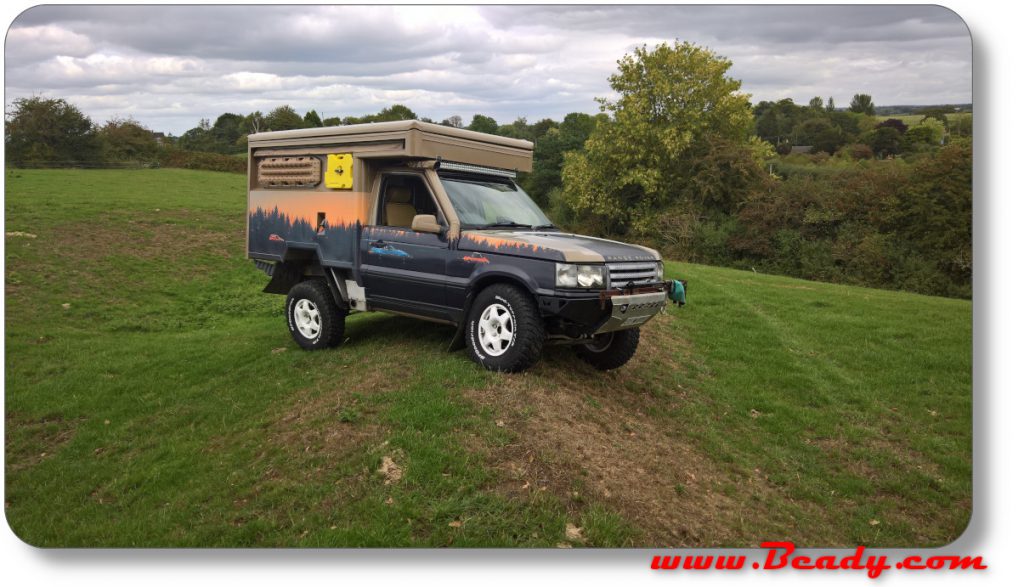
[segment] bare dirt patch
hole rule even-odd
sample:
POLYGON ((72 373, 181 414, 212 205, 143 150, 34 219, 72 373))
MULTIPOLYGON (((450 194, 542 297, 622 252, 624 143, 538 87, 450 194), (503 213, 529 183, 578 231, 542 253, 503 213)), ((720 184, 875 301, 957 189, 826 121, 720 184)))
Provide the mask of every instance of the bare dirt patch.
MULTIPOLYGON (((54 229, 50 245, 55 255, 81 261, 107 263, 110 256, 123 256, 145 260, 161 260, 187 259, 199 254, 213 254, 228 258, 238 250, 238 243, 244 242, 244 230, 241 225, 235 230, 212 230, 196 225, 196 213, 186 210, 141 213, 136 217, 122 221, 101 222, 97 221, 72 223, 59 226, 54 229)), ((47 234, 39 239, 45 244, 47 234)))
POLYGON ((389 387, 386 365, 346 369, 342 385, 336 381, 322 384, 322 388, 301 393, 291 407, 269 426, 267 443, 281 447, 288 452, 339 458, 352 453, 357 448, 366 446, 381 433, 371 402, 356 402, 355 395, 365 396, 384 391, 389 387))
POLYGON ((525 497, 530 491, 547 491, 564 499, 571 512, 589 499, 606 503, 645 532, 642 545, 673 546, 731 543, 733 536, 728 520, 741 505, 721 492, 722 476, 706 458, 685 440, 670 418, 661 416, 687 399, 694 389, 670 381, 675 365, 664 364, 685 360, 687 351, 667 331, 669 317, 662 317, 645 329, 638 355, 630 364, 615 372, 599 373, 579 363, 568 348, 548 348, 551 358, 524 375, 504 375, 499 383, 485 389, 464 391, 469 398, 492 409, 502 426, 515 433, 515 441, 491 451, 490 460, 505 475, 499 491, 525 497), (647 381, 647 387, 662 390, 657 394, 633 382, 647 381), (673 346, 664 346, 668 337, 673 346))
POLYGON ((78 426, 82 420, 78 419, 70 420, 58 417, 31 419, 8 413, 5 418, 6 442, 6 467, 8 472, 16 472, 30 468, 53 456, 65 445, 72 440, 78 426))
POLYGON ((389 485, 400 481, 404 472, 401 466, 390 456, 387 455, 382 458, 380 467, 376 470, 384 479, 384 484, 389 485))

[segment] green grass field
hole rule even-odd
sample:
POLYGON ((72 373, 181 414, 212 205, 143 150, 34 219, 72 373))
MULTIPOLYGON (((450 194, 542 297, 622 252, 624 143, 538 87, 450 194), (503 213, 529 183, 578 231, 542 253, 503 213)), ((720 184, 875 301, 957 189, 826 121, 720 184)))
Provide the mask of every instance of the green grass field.
MULTIPOLYGON (((880 122, 893 118, 900 120, 905 124, 909 126, 913 126, 921 123, 924 118, 924 114, 896 114, 892 115, 876 115, 875 118, 880 122)), ((972 116, 972 112, 953 112, 946 114, 947 121, 951 122, 955 122, 967 116, 972 116)))
POLYGON ((802 546, 931 546, 950 542, 966 527, 971 511, 971 304, 965 301, 826 284, 671 262, 668 273, 691 281, 690 302, 647 325, 638 357, 619 372, 594 373, 564 348, 551 348, 534 371, 516 376, 484 372, 463 353, 446 353, 451 328, 382 314, 352 316, 341 349, 304 353, 293 344, 283 322, 283 298, 259 292, 267 279, 244 258, 244 176, 163 169, 130 171, 8 171, 6 175, 5 514, 15 533, 34 546, 753 546, 767 539, 792 539, 802 546))

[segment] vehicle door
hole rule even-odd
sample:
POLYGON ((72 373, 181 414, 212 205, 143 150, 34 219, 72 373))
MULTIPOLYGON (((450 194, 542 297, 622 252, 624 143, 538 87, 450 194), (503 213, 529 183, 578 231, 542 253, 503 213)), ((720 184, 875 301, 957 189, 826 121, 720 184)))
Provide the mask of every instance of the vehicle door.
POLYGON ((449 251, 446 229, 448 225, 434 195, 420 174, 396 172, 382 174, 373 222, 363 229, 360 240, 360 257, 362 277, 368 300, 377 307, 398 311, 406 311, 429 316, 445 317, 445 269, 449 251), (411 227, 414 216, 423 214, 433 215, 445 230, 438 234, 413 231, 411 227))

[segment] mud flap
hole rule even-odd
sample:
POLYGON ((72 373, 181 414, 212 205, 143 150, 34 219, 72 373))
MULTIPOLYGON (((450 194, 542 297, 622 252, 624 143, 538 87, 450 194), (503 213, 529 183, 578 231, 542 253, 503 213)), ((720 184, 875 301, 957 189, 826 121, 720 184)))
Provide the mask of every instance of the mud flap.
POLYGON ((303 280, 303 273, 301 269, 288 263, 277 263, 273 270, 271 280, 263 290, 264 293, 280 294, 287 295, 293 286, 303 280))
POLYGON ((465 333, 465 322, 461 322, 457 325, 455 334, 448 347, 448 352, 453 352, 465 349, 466 347, 464 332, 465 333))

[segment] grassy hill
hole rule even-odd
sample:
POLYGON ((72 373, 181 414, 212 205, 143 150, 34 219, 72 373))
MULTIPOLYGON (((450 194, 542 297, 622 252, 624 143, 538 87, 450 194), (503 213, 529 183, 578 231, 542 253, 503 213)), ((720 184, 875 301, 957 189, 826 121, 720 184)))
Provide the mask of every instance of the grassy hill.
POLYGON ((566 348, 551 348, 537 368, 522 376, 485 373, 462 353, 445 353, 451 328, 383 314, 353 316, 342 348, 327 352, 301 352, 285 329, 281 297, 259 293, 266 279, 244 259, 244 178, 237 175, 165 169, 130 171, 8 171, 6 177, 6 517, 17 534, 34 545, 202 546, 293 545, 607 546, 638 545, 750 546, 766 539, 791 539, 802 545, 918 546, 947 544, 965 528, 971 509, 971 303, 963 301, 827 284, 672 262, 668 273, 691 280, 691 305, 670 310, 646 327, 639 356, 619 372, 594 373, 566 348))
MULTIPOLYGON (((910 127, 921 123, 924 118, 924 114, 902 114, 884 115, 880 114, 875 116, 879 123, 892 118, 900 120, 910 127)), ((946 114, 947 121, 952 122, 956 122, 967 116, 972 116, 973 112, 952 112, 946 114)))

